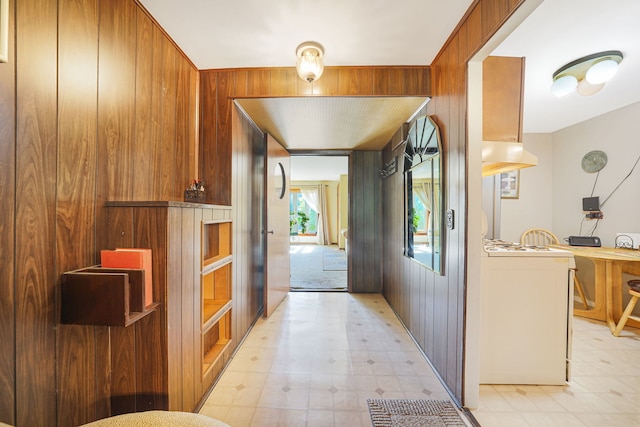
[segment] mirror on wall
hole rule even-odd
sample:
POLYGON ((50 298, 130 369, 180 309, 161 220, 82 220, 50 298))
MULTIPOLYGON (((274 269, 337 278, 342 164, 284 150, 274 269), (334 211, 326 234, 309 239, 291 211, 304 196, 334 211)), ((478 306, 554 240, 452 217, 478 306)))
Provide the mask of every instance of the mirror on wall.
POLYGON ((426 266, 435 272, 442 274, 443 251, 441 234, 443 230, 443 189, 441 140, 438 126, 430 116, 422 116, 417 118, 410 128, 405 148, 404 172, 405 176, 405 213, 406 217, 405 234, 405 255, 426 266))

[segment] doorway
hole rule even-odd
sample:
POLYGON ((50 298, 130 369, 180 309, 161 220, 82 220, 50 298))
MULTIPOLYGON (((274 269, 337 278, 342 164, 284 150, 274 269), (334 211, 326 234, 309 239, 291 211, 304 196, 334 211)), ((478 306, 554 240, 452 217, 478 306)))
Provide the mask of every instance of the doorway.
POLYGON ((292 154, 291 159, 290 210, 289 214, 290 234, 290 262, 291 268, 290 291, 327 291, 342 292, 347 291, 348 277, 348 155, 316 155, 312 154, 298 155, 292 154))

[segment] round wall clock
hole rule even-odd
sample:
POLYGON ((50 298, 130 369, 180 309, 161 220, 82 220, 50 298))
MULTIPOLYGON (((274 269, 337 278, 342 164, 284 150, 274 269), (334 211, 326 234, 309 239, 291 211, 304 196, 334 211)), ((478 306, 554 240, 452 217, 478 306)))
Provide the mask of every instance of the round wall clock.
POLYGON ((583 170, 588 173, 593 173, 597 172, 601 170, 606 166, 607 162, 607 155, 602 151, 598 150, 594 150, 585 154, 582 159, 581 164, 583 170))

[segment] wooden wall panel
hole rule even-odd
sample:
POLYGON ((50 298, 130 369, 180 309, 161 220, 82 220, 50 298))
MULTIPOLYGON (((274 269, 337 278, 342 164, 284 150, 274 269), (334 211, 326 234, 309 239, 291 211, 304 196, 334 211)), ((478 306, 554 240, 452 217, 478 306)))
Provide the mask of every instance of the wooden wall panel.
POLYGON ((16 144, 15 123, 15 65, 14 42, 14 10, 15 2, 9 2, 8 55, 8 62, 0 65, 0 200, 4 201, 0 205, 0 283, 4 284, 0 289, 0 365, 0 397, 0 421, 11 425, 15 425, 15 326, 14 259, 15 213, 14 209, 16 200, 15 187, 16 144))
MULTIPOLYGON (((98 16, 97 1, 69 1, 59 3, 58 20, 58 169, 56 218, 57 274, 95 264, 95 196, 97 157, 97 104, 98 16)), ((59 325, 57 338, 58 425, 80 425, 96 418, 96 403, 104 398, 96 380, 97 367, 95 357, 97 350, 96 345, 95 328, 90 326, 59 325)))
MULTIPOLYGON (((215 187, 216 204, 227 205, 231 205, 231 157, 232 143, 231 138, 232 134, 231 129, 233 103, 230 95, 232 92, 234 84, 234 77, 232 73, 228 72, 218 74, 217 83, 216 94, 218 98, 218 104, 216 110, 216 141, 218 141, 215 153, 215 159, 202 160, 215 163, 215 187)), ((250 86, 249 90, 252 90, 251 82, 253 81, 251 74, 249 78, 250 86)))
MULTIPOLYGON (((169 383, 166 366, 168 362, 159 349, 167 349, 170 342, 167 336, 167 314, 164 307, 169 296, 169 288, 168 283, 180 283, 180 275, 179 262, 168 263, 169 258, 173 261, 179 260, 179 249, 165 247, 170 233, 180 233, 179 221, 168 214, 167 210, 151 208, 136 210, 133 223, 133 247, 151 248, 154 265, 159 268, 153 268, 154 300, 159 302, 160 306, 156 311, 135 323, 136 337, 135 355, 136 359, 136 388, 137 392, 136 411, 143 411, 153 409, 168 409, 168 397, 165 392, 169 383), (171 266, 166 269, 158 267, 166 265, 171 266)), ((172 351, 179 352, 181 347, 173 347, 172 351)), ((177 287, 173 285, 172 290, 177 287)))
POLYGON ((176 102, 175 102, 177 90, 176 67, 176 52, 169 40, 163 39, 162 48, 162 98, 161 121, 161 138, 162 160, 161 169, 164 173, 160 174, 161 178, 162 186, 159 200, 172 200, 172 195, 174 194, 175 176, 176 165, 173 161, 176 149, 176 102))
POLYGON ((56 114, 57 60, 57 0, 26 0, 16 3, 16 40, 21 41, 16 48, 16 81, 16 193, 15 242, 15 353, 26 357, 16 357, 15 401, 17 425, 32 425, 47 426, 56 424, 55 337, 56 316, 55 309, 55 202, 56 184, 56 150, 57 118, 56 114), (37 21, 32 16, 41 16, 37 21))
POLYGON ((321 79, 311 85, 302 81, 293 67, 213 70, 200 71, 200 119, 199 174, 207 189, 207 202, 219 205, 229 205, 231 201, 230 163, 231 131, 231 100, 239 98, 303 96, 430 96, 430 74, 429 67, 411 66, 409 67, 326 67, 321 79))
MULTIPOLYGON (((466 204, 466 72, 467 62, 495 32, 499 27, 522 2, 515 0, 480 0, 474 4, 455 33, 450 38, 431 65, 430 74, 433 96, 427 107, 427 112, 433 116, 440 127, 445 153, 445 209, 454 209, 456 219, 456 229, 447 231, 443 237, 446 243, 444 275, 438 275, 406 258, 398 251, 385 251, 385 257, 394 258, 385 260, 385 266, 398 264, 403 266, 400 278, 385 272, 384 294, 418 342, 456 399, 464 405, 462 386, 463 380, 465 290, 466 204)), ((387 179, 384 188, 384 214, 386 223, 400 223, 404 220, 402 206, 393 192, 401 188, 402 176, 397 174, 387 179)), ((384 228, 385 245, 402 245, 403 241, 397 230, 384 228)), ((387 161, 394 155, 402 156, 402 146, 395 151, 387 147, 383 161, 387 161)))
POLYGON ((185 411, 193 411, 200 396, 196 396, 194 384, 201 381, 200 377, 196 375, 195 365, 200 366, 200 327, 195 328, 194 321, 195 314, 200 312, 200 303, 198 298, 197 306, 194 297, 200 295, 200 277, 195 275, 200 269, 200 264, 193 262, 201 259, 195 257, 195 247, 201 240, 200 225, 200 220, 196 221, 196 215, 201 214, 201 210, 191 209, 181 209, 181 222, 177 227, 181 232, 181 252, 179 256, 180 261, 181 291, 180 299, 181 305, 181 312, 179 316, 181 323, 180 328, 181 343, 179 352, 181 361, 176 379, 178 383, 177 387, 182 391, 182 400, 180 410, 185 411))
POLYGON ((146 160, 153 157, 155 142, 152 138, 152 115, 156 112, 152 109, 153 89, 153 68, 154 63, 153 36, 153 24, 151 20, 142 10, 137 9, 136 40, 135 95, 135 125, 134 139, 131 149, 131 159, 134 163, 131 178, 133 182, 131 197, 135 200, 143 200, 150 194, 152 182, 148 177, 153 176, 153 162, 146 160), (144 159, 147 161, 135 161, 138 159, 144 159))
POLYGON ((146 197, 150 200, 163 200, 166 191, 168 195, 168 182, 170 178, 165 166, 163 137, 163 113, 165 86, 163 83, 164 67, 164 57, 165 51, 164 47, 167 42, 165 37, 158 27, 154 26, 152 32, 152 51, 153 49, 151 72, 151 101, 149 118, 150 124, 150 140, 152 143, 146 156, 146 161, 150 163, 153 173, 154 179, 147 179, 150 186, 149 195, 146 197))
POLYGON ((124 0, 113 2, 99 2, 99 14, 100 18, 99 33, 98 128, 99 164, 98 192, 100 200, 128 200, 132 198, 133 141, 134 129, 136 82, 136 9, 134 3, 124 0))
POLYGON ((350 249, 349 266, 349 291, 354 292, 382 292, 382 276, 381 261, 382 243, 381 236, 382 232, 381 179, 377 172, 382 168, 381 153, 376 151, 354 151, 350 157, 349 173, 350 187, 349 210, 350 249))
MULTIPOLYGON (((178 179, 190 175, 189 166, 190 160, 188 157, 189 151, 189 147, 194 142, 189 140, 190 132, 190 114, 191 110, 190 105, 190 67, 187 61, 182 56, 177 56, 176 63, 176 110, 175 114, 176 132, 176 149, 174 155, 176 169, 173 177, 174 185, 171 200, 179 200, 184 197, 183 192, 191 180, 178 179)), ((197 178, 197 176, 193 176, 191 179, 197 178)))

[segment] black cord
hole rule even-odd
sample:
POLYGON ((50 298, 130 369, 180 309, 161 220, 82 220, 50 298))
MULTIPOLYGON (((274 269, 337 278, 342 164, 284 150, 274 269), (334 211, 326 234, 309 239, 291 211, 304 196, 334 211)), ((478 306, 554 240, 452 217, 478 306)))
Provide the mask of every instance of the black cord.
POLYGON ((600 171, 597 171, 596 175, 592 189, 590 197, 591 196, 592 198, 595 190, 595 189, 599 176, 600 171))
POLYGON ((607 201, 618 189, 622 184, 622 183, 626 181, 633 172, 637 165, 640 160, 640 155, 635 162, 631 170, 630 171, 620 182, 604 200, 600 205, 600 209, 602 209, 607 201))

